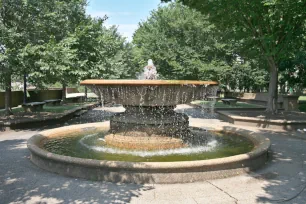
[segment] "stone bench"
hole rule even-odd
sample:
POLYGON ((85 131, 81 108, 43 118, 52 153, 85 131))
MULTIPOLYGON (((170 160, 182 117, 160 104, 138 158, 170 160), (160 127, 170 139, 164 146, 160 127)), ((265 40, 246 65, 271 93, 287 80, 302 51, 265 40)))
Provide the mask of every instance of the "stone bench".
POLYGON ((224 103, 222 104, 231 105, 236 105, 237 103, 237 99, 222 99, 220 100, 224 103))
POLYGON ((52 106, 59 106, 61 103, 61 99, 54 99, 52 100, 47 100, 43 101, 47 104, 45 105, 52 106))
POLYGON ((43 102, 32 102, 30 103, 26 103, 22 105, 23 108, 25 112, 35 112, 43 110, 43 106, 47 103, 43 102))

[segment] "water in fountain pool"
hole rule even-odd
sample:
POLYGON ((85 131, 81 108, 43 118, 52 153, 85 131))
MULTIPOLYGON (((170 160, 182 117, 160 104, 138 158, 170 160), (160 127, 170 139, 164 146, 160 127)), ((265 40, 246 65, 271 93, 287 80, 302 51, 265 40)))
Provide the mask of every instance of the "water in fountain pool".
POLYGON ((145 162, 159 162, 182 161, 202 160, 225 157, 241 154, 251 151, 254 146, 252 142, 244 137, 235 135, 216 132, 206 132, 202 130, 191 129, 193 136, 183 142, 187 144, 185 147, 172 149, 165 149, 148 151, 140 150, 134 150, 121 148, 117 148, 109 146, 105 143, 104 136, 108 134, 107 132, 103 132, 88 134, 82 134, 75 136, 68 136, 57 138, 51 138, 45 141, 42 145, 43 148, 50 152, 63 155, 82 158, 103 160, 118 161, 145 162))

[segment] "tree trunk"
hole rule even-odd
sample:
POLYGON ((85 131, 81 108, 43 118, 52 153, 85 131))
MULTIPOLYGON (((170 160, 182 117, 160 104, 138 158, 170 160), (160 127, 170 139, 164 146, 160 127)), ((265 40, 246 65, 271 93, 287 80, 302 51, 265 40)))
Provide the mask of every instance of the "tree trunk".
POLYGON ((274 57, 268 57, 268 61, 270 68, 270 77, 269 84, 268 97, 268 101, 266 111, 271 113, 276 114, 278 109, 277 105, 278 97, 278 67, 277 67, 274 59, 272 58, 274 57))
POLYGON ((11 76, 10 74, 6 77, 5 82, 5 114, 6 116, 13 115, 11 108, 11 76))
POLYGON ((67 87, 65 83, 62 83, 62 103, 64 104, 66 101, 66 87, 67 87))
POLYGON ((27 76, 28 75, 24 74, 24 88, 23 86, 24 90, 23 101, 24 104, 27 103, 27 76))
POLYGON ((86 86, 85 87, 85 101, 87 101, 88 95, 88 90, 86 86))

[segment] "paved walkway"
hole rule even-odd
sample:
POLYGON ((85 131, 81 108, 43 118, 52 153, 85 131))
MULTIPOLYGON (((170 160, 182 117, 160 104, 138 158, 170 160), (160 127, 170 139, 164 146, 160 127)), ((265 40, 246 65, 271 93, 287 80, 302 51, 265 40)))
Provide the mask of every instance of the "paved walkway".
MULTIPOLYGON (((197 203, 222 204, 239 203, 243 204, 262 203, 274 203, 278 202, 304 204, 306 203, 306 190, 302 191, 306 185, 306 136, 299 133, 279 132, 257 129, 251 129, 265 135, 271 139, 272 147, 271 161, 259 171, 231 178, 186 184, 150 185, 125 184, 102 182, 95 182, 66 177, 41 170, 29 161, 29 152, 26 147, 26 140, 41 129, 24 130, 5 132, 0 132, 0 203, 98 203, 197 203), (298 136, 305 139, 294 138, 289 136, 298 136), (286 200, 295 196, 293 200, 286 200)), ((183 111, 188 114, 192 125, 206 127, 230 126, 234 128, 241 128, 217 120, 215 115, 204 114, 198 109, 194 109, 186 105, 179 107, 179 111, 183 111)), ((64 125, 107 120, 113 112, 122 111, 122 108, 97 108, 78 118, 72 119, 64 125)))

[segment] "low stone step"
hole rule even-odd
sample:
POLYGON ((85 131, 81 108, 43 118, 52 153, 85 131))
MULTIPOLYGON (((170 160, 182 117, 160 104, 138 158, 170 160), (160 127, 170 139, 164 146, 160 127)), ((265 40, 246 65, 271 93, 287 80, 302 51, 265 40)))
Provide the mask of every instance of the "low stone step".
POLYGON ((86 113, 88 111, 86 110, 79 110, 81 111, 77 111, 76 113, 73 114, 78 117, 86 113))

